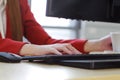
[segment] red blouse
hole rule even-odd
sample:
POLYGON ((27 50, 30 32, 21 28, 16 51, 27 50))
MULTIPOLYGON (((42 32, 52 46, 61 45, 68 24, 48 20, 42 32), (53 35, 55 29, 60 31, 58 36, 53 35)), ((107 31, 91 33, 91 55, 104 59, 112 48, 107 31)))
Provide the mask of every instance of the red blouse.
MULTIPOLYGON (((20 0, 20 4, 22 16, 23 24, 23 33, 24 35, 31 43, 41 45, 47 44, 60 43, 71 43, 75 48, 84 53, 84 45, 87 40, 78 39, 68 40, 57 40, 50 37, 44 30, 41 26, 42 25, 38 24, 33 15, 28 4, 27 0, 20 0)), ((6 35, 6 39, 2 39, 0 34, 0 52, 9 52, 18 54, 20 50, 25 43, 24 42, 16 41, 12 40, 11 33, 10 23, 9 19, 10 21, 8 11, 8 9, 6 13, 7 15, 7 28, 6 35)))

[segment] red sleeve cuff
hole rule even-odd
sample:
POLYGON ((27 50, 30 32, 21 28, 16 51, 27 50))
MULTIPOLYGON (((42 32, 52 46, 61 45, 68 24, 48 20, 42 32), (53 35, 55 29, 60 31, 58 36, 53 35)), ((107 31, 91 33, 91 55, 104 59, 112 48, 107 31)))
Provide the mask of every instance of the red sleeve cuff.
POLYGON ((85 43, 89 40, 82 39, 81 41, 81 39, 79 40, 77 39, 72 42, 72 46, 73 46, 78 50, 84 54, 87 52, 84 51, 84 47, 85 43))
POLYGON ((24 42, 16 41, 9 39, 4 39, 0 41, 0 46, 1 44, 0 49, 0 51, 3 52, 8 52, 12 53, 19 54, 19 52, 23 45, 27 43, 24 42))

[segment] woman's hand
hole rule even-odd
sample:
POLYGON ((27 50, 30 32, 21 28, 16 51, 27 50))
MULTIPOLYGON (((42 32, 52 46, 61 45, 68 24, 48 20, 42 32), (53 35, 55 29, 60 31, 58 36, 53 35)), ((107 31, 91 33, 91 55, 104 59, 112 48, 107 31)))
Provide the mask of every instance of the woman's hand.
POLYGON ((39 55, 52 54, 62 55, 63 54, 79 54, 81 53, 70 44, 69 43, 65 43, 63 44, 58 44, 44 45, 37 45, 29 44, 25 44, 20 51, 20 55, 24 56, 27 55, 34 56, 35 55, 39 55))
POLYGON ((102 38, 95 40, 88 40, 85 45, 84 50, 87 52, 102 51, 110 50, 108 51, 112 50, 112 47, 111 38, 109 34, 108 36, 106 36, 102 38))

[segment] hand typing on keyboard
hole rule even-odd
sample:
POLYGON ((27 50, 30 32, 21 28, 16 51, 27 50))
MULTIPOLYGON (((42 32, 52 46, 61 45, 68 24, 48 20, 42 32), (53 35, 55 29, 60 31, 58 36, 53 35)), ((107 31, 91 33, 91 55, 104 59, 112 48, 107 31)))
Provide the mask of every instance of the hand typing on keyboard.
POLYGON ((20 52, 20 55, 25 55, 23 56, 27 55, 34 56, 40 55, 51 54, 63 55, 61 54, 82 54, 70 44, 69 43, 65 43, 63 44, 59 44, 45 45, 40 45, 26 44, 24 45, 20 52))

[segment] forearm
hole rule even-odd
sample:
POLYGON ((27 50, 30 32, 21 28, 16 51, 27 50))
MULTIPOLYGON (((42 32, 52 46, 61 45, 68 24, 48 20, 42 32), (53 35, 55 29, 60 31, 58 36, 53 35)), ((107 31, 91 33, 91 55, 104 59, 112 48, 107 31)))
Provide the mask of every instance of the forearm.
POLYGON ((84 50, 86 52, 92 52, 99 51, 112 50, 111 41, 110 37, 108 36, 98 39, 94 40, 89 40, 85 43, 84 50))
POLYGON ((86 52, 90 52, 97 51, 101 51, 101 44, 99 40, 89 40, 85 43, 84 50, 86 52))

